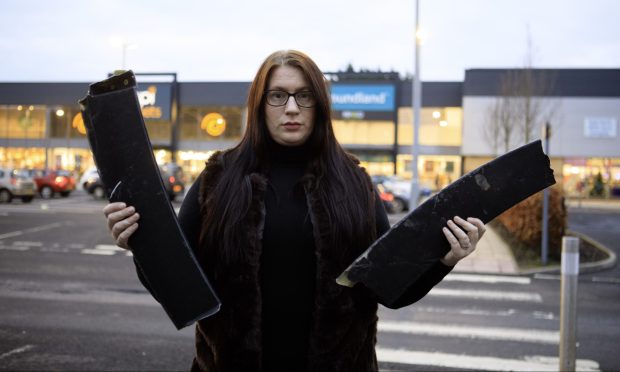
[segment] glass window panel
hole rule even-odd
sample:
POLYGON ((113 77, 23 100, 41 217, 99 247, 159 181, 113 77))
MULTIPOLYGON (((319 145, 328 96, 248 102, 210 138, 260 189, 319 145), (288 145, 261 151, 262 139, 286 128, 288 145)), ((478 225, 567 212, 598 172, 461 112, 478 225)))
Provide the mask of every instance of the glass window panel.
POLYGON ((86 132, 80 112, 78 108, 66 107, 59 107, 51 109, 50 118, 50 130, 52 138, 86 138, 86 132), (60 117, 57 113, 60 108, 63 114, 60 117), (80 115, 79 118, 75 116, 80 115))
POLYGON ((0 112, 0 135, 5 138, 25 138, 40 139, 45 137, 46 110, 45 106, 25 105, 12 105, 10 106, 4 106, 0 112))
MULTIPOLYGON (((461 176, 461 157, 457 156, 441 155, 422 155, 418 157, 418 173, 421 186, 434 191, 440 190, 457 179, 461 176)), ((397 173, 404 178, 411 179, 412 175, 412 171, 411 167, 412 157, 410 154, 399 154, 397 157, 397 173)))
POLYGON ((339 142, 343 144, 378 145, 391 145, 394 141, 394 126, 393 122, 387 121, 340 120, 334 120, 333 125, 335 134, 339 142))
MULTIPOLYGON (((420 120, 421 124, 419 130, 420 140, 418 144, 432 146, 461 146, 462 142, 461 134, 462 128, 462 109, 457 107, 430 107, 421 109, 420 116, 420 120)), ((413 142, 413 109, 406 107, 402 107, 398 109, 398 141, 399 145, 411 145, 413 142)))

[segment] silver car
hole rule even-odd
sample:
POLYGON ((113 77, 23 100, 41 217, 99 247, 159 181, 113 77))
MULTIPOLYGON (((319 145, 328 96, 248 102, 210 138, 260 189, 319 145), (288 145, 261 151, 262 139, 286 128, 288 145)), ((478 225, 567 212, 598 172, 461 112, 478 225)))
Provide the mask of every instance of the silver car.
POLYGON ((36 188, 34 180, 23 171, 19 170, 11 170, 4 168, 0 168, 0 203, 8 203, 16 197, 21 199, 24 203, 28 203, 33 200, 36 188))

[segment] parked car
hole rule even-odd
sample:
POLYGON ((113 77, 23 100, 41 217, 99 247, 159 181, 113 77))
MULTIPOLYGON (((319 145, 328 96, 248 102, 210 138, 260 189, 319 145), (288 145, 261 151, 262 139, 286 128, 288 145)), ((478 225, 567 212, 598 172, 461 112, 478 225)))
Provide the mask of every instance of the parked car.
MULTIPOLYGON (((176 197, 184 195, 185 189, 185 183, 184 185, 185 176, 181 167, 173 163, 169 163, 169 165, 160 166, 159 168, 164 186, 170 200, 174 201, 176 197)), ((80 180, 83 189, 97 199, 102 199, 107 196, 104 184, 101 181, 98 172, 96 168, 91 168, 86 171, 80 180)))
MULTIPOLYGON (((393 194, 394 198, 393 202, 391 204, 393 213, 398 213, 409 210, 411 187, 411 180, 406 180, 396 176, 372 176, 373 183, 383 185, 385 189, 393 194)), ((433 192, 427 187, 421 187, 420 192, 420 199, 429 197, 433 192)))
POLYGON ((85 191, 90 194, 97 199, 103 199, 106 195, 105 187, 101 181, 98 173, 97 168, 93 167, 86 170, 80 179, 80 184, 85 191))
POLYGON ((69 196, 72 191, 75 190, 75 179, 72 173, 66 170, 33 169, 35 170, 28 170, 29 173, 33 178, 36 184, 36 188, 41 197, 46 199, 51 198, 58 192, 63 197, 69 196))
POLYGON ((35 182, 27 173, 22 170, 11 170, 4 168, 0 168, 0 203, 9 203, 16 197, 21 199, 25 203, 31 202, 34 197, 35 189, 35 182))
POLYGON ((176 163, 166 163, 160 166, 160 171, 164 185, 168 193, 169 198, 172 202, 179 196, 183 196, 185 191, 185 187, 186 179, 184 172, 181 166, 176 163))
POLYGON ((374 185, 377 190, 379 194, 379 196, 383 203, 384 207, 388 213, 394 213, 393 210, 393 206, 394 196, 391 192, 387 191, 383 185, 381 184, 374 184, 374 185))

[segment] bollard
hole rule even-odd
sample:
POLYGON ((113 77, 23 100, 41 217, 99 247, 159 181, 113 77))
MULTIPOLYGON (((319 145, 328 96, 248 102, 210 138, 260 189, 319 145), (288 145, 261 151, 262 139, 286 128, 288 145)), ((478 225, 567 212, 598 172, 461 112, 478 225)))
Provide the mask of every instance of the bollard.
POLYGON ((563 236, 562 241, 561 266, 561 298, 560 321, 560 342, 559 349, 560 371, 575 371, 576 351, 577 288, 579 269, 579 239, 576 237, 569 237, 563 236))

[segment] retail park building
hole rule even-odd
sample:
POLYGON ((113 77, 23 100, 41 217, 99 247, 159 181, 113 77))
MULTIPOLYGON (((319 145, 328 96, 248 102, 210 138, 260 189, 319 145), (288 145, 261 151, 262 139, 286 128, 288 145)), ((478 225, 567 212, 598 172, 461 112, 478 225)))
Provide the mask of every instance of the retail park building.
MULTIPOLYGON (((469 69, 462 82, 423 82, 419 135, 419 152, 418 167, 421 183, 432 189, 438 189, 494 157, 529 141, 541 138, 544 124, 550 124, 549 152, 556 178, 570 195, 588 189, 600 172, 610 195, 620 188, 620 137, 618 131, 620 116, 620 69, 537 69, 531 70, 469 69), (506 93, 507 76, 527 76, 546 82, 529 90, 528 96, 513 97, 506 93), (516 118, 528 111, 537 111, 527 137, 516 118), (511 134, 507 137, 500 124, 506 121, 506 115, 513 115, 511 134)), ((172 81, 145 74, 138 76, 138 92, 148 130, 158 162, 176 161, 193 177, 202 170, 206 159, 215 151, 234 146, 242 136, 246 115, 246 97, 250 82, 176 82, 176 74, 170 74, 172 81)), ((0 82, 0 167, 21 168, 61 168, 82 172, 93 164, 77 101, 87 94, 88 83, 62 82, 0 82)), ((326 73, 330 81, 335 135, 345 148, 359 157, 370 173, 411 177, 411 169, 413 134, 412 81, 402 79, 395 73, 350 73, 326 73)))

